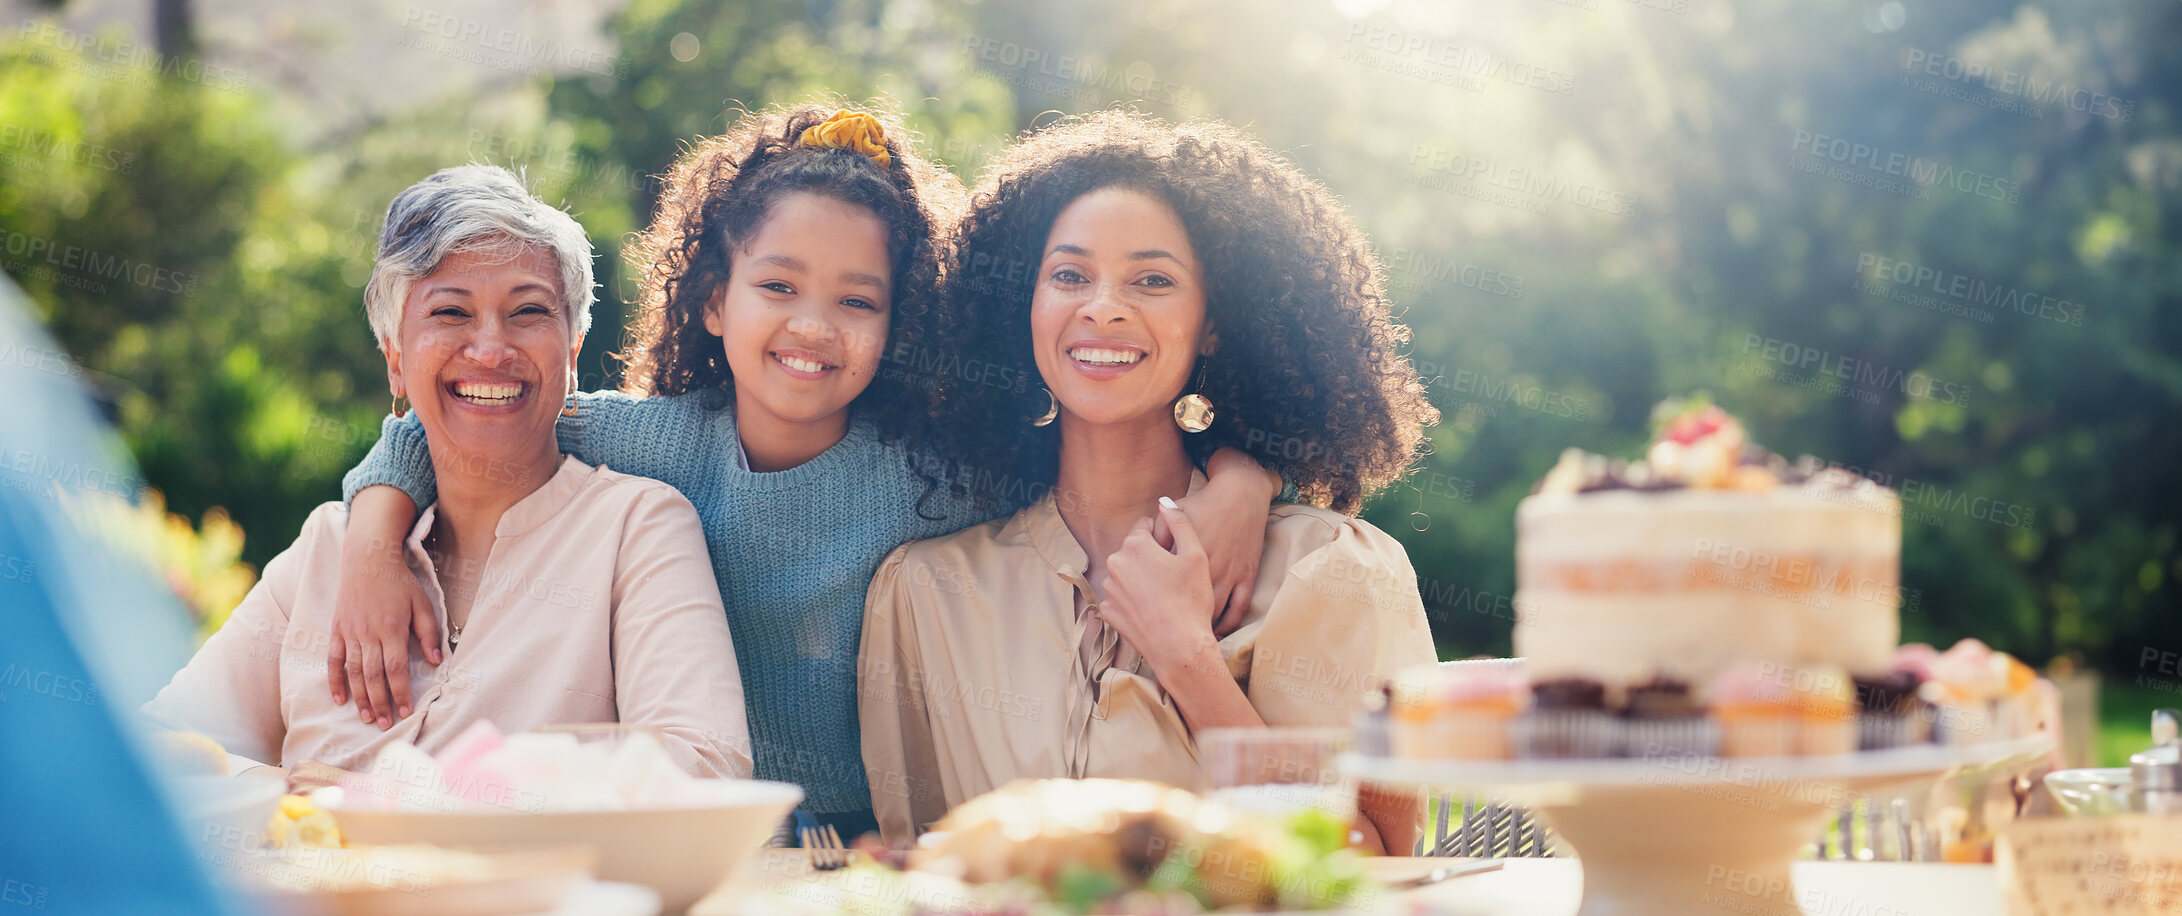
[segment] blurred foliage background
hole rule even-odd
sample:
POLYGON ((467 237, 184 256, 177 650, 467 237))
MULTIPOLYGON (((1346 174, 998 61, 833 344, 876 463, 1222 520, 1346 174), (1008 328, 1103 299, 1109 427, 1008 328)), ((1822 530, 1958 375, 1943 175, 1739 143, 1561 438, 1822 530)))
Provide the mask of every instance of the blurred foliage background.
MULTIPOLYGON (((1759 442, 1865 472, 1904 492, 1905 640, 1979 637, 2038 662, 2066 655, 2100 671, 2128 708, 2173 704, 2179 681, 2158 654, 2182 649, 2176 458, 2182 447, 2182 141, 2176 134, 2182 7, 2152 0, 2034 2, 1714 0, 1280 0, 1122 0, 1109 6, 856 0, 629 0, 547 54, 529 54, 492 13, 395 6, 354 10, 374 22, 362 69, 313 71, 166 12, 150 39, 130 37, 150 6, 25 5, 0 60, 0 258, 107 400, 150 485, 217 544, 241 526, 241 561, 262 565, 370 445, 388 398, 359 302, 381 214, 390 195, 438 167, 472 160, 522 167, 546 197, 575 211, 601 249, 599 327, 619 327, 630 288, 618 250, 649 213, 660 174, 687 140, 723 130, 738 109, 826 94, 889 100, 966 181, 1017 132, 1058 114, 1128 103, 1169 118, 1220 117, 1245 126, 1331 185, 1376 241, 1444 420, 1420 475, 1374 502, 1367 515, 1409 545, 1444 656, 1507 652, 1513 609, 1513 507, 1564 447, 1637 455, 1655 401, 1702 388, 1743 418, 1759 442), (320 103, 327 84, 467 69, 476 80, 362 109, 320 103), (110 53, 132 39, 157 53, 110 53)), ((351 48, 364 38, 265 19, 290 50, 351 48)), ((586 387, 615 385, 614 333, 592 334, 583 361, 586 387)))

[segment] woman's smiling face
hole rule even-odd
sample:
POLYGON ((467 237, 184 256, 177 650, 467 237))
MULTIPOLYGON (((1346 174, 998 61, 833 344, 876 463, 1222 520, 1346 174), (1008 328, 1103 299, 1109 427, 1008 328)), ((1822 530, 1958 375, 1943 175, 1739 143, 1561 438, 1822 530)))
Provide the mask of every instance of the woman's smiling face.
POLYGON ((888 335, 892 276, 885 225, 867 209, 819 194, 796 193, 783 196, 747 243, 731 253, 730 277, 705 312, 704 327, 721 338, 741 408, 762 410, 787 423, 809 423, 843 411, 873 380, 888 335))
POLYGON ((1148 421, 1171 422, 1173 401, 1185 391, 1200 356, 1209 353, 1217 341, 1208 325, 1202 267, 1177 212, 1160 198, 1135 189, 1112 187, 1089 192, 1071 203, 1058 215, 1047 237, 1032 306, 1032 336, 1037 367, 1065 415, 1099 425, 1148 421))
POLYGON ((399 349, 387 352, 389 376, 397 394, 410 398, 435 451, 519 463, 554 452, 555 419, 568 392, 569 368, 581 340, 573 335, 558 264, 547 249, 528 245, 512 258, 499 251, 465 251, 447 256, 433 272, 413 282, 404 302, 398 331, 399 349))

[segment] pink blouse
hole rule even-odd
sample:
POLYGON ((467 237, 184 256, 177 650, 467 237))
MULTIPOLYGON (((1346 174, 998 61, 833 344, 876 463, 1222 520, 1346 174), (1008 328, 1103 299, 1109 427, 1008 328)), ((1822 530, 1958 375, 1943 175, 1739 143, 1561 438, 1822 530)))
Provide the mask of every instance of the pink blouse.
MULTIPOLYGON (((488 720, 508 734, 548 725, 616 721, 654 726, 677 763, 695 776, 748 777, 753 769, 737 659, 698 519, 690 503, 670 486, 567 458, 551 480, 504 512, 483 567, 445 573, 473 579, 477 592, 458 648, 443 644, 443 664, 432 666, 412 640, 409 672, 414 712, 385 731, 361 721, 353 704, 336 706, 329 695, 326 667, 347 511, 341 503, 322 504, 306 521, 297 541, 268 564, 261 579, 227 621, 143 710, 159 725, 202 733, 249 761, 290 765, 309 760, 361 771, 388 743, 409 743, 433 752, 477 721, 488 720)), ((445 632, 445 606, 438 573, 421 544, 435 518, 434 506, 423 511, 407 541, 407 563, 431 599, 445 632)))

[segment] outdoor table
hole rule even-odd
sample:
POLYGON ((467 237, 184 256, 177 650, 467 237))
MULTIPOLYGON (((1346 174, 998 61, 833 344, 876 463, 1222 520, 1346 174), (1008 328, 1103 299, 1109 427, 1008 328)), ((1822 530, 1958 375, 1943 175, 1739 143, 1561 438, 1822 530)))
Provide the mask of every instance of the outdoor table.
MULTIPOLYGON (((1795 864, 1796 902, 1811 916, 1842 914, 1880 914, 1891 916, 1991 916, 2002 912, 2002 894, 1994 866, 1885 862, 1802 861, 1795 864)), ((1448 916, 1574 916, 1582 892, 1580 861, 1566 858, 1507 859, 1502 870, 1458 878, 1425 888, 1399 892, 1393 913, 1444 914, 1448 916)), ((690 910, 691 916, 736 916, 735 902, 767 884, 807 879, 815 874, 802 850, 764 849, 736 877, 690 910)), ((1747 893, 1732 887, 1732 878, 1724 875, 1716 914, 1779 913, 1782 900, 1765 898, 1762 887, 1747 893)), ((1390 881, 1417 875, 1446 860, 1391 858, 1369 860, 1374 873, 1390 881)))

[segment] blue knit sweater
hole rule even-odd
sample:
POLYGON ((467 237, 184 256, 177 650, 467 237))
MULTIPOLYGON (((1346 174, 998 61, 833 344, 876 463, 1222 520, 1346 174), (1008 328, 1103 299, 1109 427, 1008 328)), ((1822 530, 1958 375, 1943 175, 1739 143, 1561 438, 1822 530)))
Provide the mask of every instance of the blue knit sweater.
MULTIPOLYGON (((580 460, 671 484, 692 501, 703 526, 735 645, 747 703, 756 776, 802 785, 808 810, 823 814, 867 810, 872 804, 861 756, 856 694, 856 668, 865 595, 880 559, 903 542, 942 535, 1020 508, 1022 497, 986 510, 938 491, 917 510, 926 486, 898 445, 883 444, 871 424, 857 418, 842 441, 807 463, 782 472, 743 471, 733 405, 715 389, 668 397, 639 398, 612 391, 579 395, 577 415, 558 420, 559 447, 580 460)), ((393 484, 424 506, 435 498, 433 471, 421 424, 414 417, 386 420, 379 443, 344 480, 345 498, 373 484, 393 484)))

